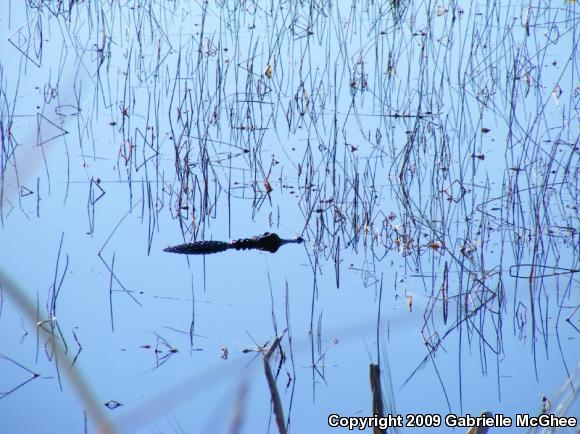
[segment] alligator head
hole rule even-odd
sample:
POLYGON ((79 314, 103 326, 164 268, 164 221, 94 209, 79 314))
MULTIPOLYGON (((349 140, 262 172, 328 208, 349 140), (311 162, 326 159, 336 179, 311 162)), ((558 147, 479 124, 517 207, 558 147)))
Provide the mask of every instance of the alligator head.
POLYGON ((272 253, 275 253, 282 245, 292 243, 301 243, 305 240, 301 237, 298 237, 294 239, 282 239, 275 233, 265 232, 263 235, 256 237, 257 241, 259 242, 258 249, 272 253))

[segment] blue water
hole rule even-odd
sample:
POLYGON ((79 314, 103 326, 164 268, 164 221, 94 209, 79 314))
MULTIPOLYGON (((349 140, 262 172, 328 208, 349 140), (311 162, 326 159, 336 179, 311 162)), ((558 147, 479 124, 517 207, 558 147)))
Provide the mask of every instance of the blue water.
POLYGON ((571 394, 580 357, 578 338, 578 205, 577 12, 576 3, 536 7, 500 3, 441 7, 411 1, 396 20, 389 2, 362 4, 201 4, 182 2, 102 2, 74 2, 70 14, 66 5, 4 4, 0 27, 3 148, 0 269, 2 273, 0 418, 7 433, 99 432, 98 414, 105 416, 114 432, 234 432, 277 432, 259 346, 268 346, 281 333, 285 360, 277 351, 271 360, 290 433, 328 432, 327 415, 364 416, 372 412, 368 364, 380 363, 385 400, 400 414, 541 413, 544 394, 558 414, 580 415, 577 401, 561 410, 556 404, 571 394), (227 240, 260 234, 272 230, 284 238, 305 237, 305 244, 284 246, 275 254, 251 251, 187 257, 163 252, 164 247, 195 239, 227 240), (449 264, 448 319, 444 322, 441 289, 445 262, 449 264), (54 314, 55 335, 39 332, 38 321, 54 314), (410 375, 440 338, 444 340, 423 367, 405 384, 410 375), (32 317, 14 301, 16 291, 32 303, 32 317), (55 312, 48 307, 53 288, 59 289, 55 312), (550 278, 551 267, 577 271, 550 278), (84 396, 71 371, 88 383, 84 396), (109 400, 123 404, 114 410, 104 406, 109 400), (55 359, 54 344, 67 353, 55 359), (13 392, 32 375, 27 369, 40 375, 13 392), (522 279, 510 278, 510 269, 521 272, 522 279), (242 422, 231 423, 237 410, 242 422), (538 266, 530 280, 530 263, 538 266))

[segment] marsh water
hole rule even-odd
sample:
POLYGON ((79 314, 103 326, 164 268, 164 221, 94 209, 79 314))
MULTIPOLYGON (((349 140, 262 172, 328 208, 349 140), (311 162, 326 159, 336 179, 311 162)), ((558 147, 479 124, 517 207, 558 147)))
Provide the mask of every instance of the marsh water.
POLYGON ((112 0, 6 2, 0 6, 0 168, 0 430, 4 433, 132 432, 181 433, 340 432, 328 425, 329 416, 417 415, 436 432, 452 431, 444 416, 490 413, 515 418, 517 414, 579 416, 580 244, 579 3, 485 1, 440 3, 413 1, 292 2, 112 0), (302 236, 304 243, 283 245, 276 253, 232 249, 210 255, 176 255, 163 250, 183 243, 247 238, 272 231, 287 240, 302 236))

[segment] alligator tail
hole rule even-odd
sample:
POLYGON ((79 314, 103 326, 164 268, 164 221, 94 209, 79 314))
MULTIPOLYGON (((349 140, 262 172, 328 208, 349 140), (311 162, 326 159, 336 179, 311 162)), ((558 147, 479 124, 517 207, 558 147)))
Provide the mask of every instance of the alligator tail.
POLYGON ((165 252, 183 254, 209 254, 221 252, 226 250, 230 248, 230 244, 226 242, 216 241, 196 241, 198 242, 187 243, 175 246, 168 247, 164 249, 165 252))

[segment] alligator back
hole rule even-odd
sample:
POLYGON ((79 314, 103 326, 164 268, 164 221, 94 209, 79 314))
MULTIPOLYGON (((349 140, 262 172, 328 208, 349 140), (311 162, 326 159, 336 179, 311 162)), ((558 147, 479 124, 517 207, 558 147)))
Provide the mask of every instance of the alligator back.
POLYGON ((262 235, 230 241, 231 247, 237 250, 257 249, 258 250, 267 251, 274 254, 285 241, 280 239, 280 237, 276 234, 267 232, 262 235))

